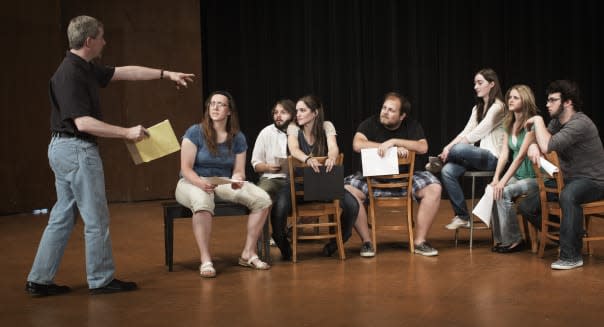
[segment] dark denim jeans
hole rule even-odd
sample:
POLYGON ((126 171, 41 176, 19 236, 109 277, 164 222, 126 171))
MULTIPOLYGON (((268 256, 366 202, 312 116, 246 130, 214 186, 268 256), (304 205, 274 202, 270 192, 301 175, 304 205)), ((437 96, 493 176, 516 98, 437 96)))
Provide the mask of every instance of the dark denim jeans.
POLYGON ((450 149, 446 164, 442 167, 441 176, 443 185, 449 195, 450 200, 456 216, 466 220, 469 220, 469 214, 465 200, 465 197, 459 179, 467 170, 490 171, 495 170, 498 159, 489 151, 470 144, 456 144, 450 149))
MULTIPOLYGON (((565 186, 562 190, 559 200, 563 218, 561 223, 560 232, 560 259, 564 260, 575 261, 581 258, 582 245, 583 245, 582 239, 584 234, 583 223, 583 211, 581 205, 585 203, 599 200, 604 198, 604 188, 588 178, 570 178, 565 180, 565 186)), ((533 194, 522 201, 519 206, 520 213, 529 221, 539 228, 541 228, 541 215, 539 195, 533 194)), ((548 181, 548 186, 555 186, 553 181, 548 181)))

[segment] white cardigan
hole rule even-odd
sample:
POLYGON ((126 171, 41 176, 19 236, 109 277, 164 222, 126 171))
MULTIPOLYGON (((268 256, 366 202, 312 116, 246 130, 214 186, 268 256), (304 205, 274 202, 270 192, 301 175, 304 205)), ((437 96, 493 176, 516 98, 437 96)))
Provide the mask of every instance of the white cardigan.
POLYGON ((497 99, 488 109, 486 114, 481 122, 477 124, 477 106, 473 107, 471 115, 465 127, 458 137, 465 137, 471 144, 480 141, 480 148, 490 151, 494 156, 499 157, 502 145, 504 132, 503 125, 502 125, 505 112, 504 111, 504 103, 497 99))

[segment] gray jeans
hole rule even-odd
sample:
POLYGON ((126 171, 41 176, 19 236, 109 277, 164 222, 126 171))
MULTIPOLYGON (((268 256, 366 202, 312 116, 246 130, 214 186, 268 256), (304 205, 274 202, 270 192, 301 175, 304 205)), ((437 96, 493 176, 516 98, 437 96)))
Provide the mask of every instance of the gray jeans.
POLYGON ((519 228, 514 200, 521 195, 526 195, 538 193, 539 189, 535 178, 526 178, 519 181, 513 176, 505 186, 503 193, 502 198, 496 201, 496 205, 493 209, 492 224, 494 241, 505 246, 521 241, 522 237, 519 228))

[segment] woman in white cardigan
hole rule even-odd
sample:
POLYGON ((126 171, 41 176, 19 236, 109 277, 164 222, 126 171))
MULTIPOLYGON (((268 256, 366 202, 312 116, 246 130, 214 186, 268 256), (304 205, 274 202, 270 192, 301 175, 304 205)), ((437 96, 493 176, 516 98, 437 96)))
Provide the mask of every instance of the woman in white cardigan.
POLYGON ((460 227, 469 227, 469 219, 470 215, 467 208, 463 191, 459 182, 459 177, 463 175, 466 170, 495 171, 501 147, 504 132, 502 126, 505 108, 500 84, 496 72, 486 67, 475 74, 474 81, 474 89, 476 93, 476 103, 472 110, 471 116, 462 132, 444 147, 439 157, 445 163, 441 172, 443 186, 447 190, 455 215, 446 228, 454 230, 460 227), (479 142, 479 147, 475 146, 475 142, 479 142))

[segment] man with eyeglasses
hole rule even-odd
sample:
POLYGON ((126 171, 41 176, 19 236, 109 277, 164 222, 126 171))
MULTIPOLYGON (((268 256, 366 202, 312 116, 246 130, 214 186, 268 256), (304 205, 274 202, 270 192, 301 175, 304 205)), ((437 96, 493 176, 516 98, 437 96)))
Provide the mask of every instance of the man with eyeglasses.
MULTIPOLYGON (((604 150, 597 127, 590 118, 581 111, 582 102, 578 85, 574 82, 566 80, 558 80, 551 83, 546 90, 548 111, 552 119, 546 128, 543 118, 539 116, 535 116, 526 121, 526 129, 534 128, 536 137, 536 144, 532 144, 529 148, 528 155, 533 162, 538 163, 541 153, 557 152, 560 159, 560 167, 564 175, 564 184, 559 201, 563 217, 560 228, 560 250, 559 259, 550 265, 552 269, 566 270, 581 267, 583 263, 581 253, 582 249, 583 225, 583 212, 581 204, 598 200, 604 199, 604 150)), ((541 222, 539 194, 533 194, 520 203, 519 210, 527 219, 540 228, 541 222)))
POLYGON ((55 284, 54 279, 66 245, 74 226, 76 210, 80 213, 83 221, 86 247, 86 270, 90 295, 134 290, 138 286, 133 282, 126 282, 116 279, 109 230, 109 215, 106 198, 103 168, 95 137, 121 138, 130 141, 138 141, 146 137, 148 131, 141 125, 128 128, 113 125, 103 122, 100 108, 99 89, 116 80, 142 80, 167 79, 175 82, 177 88, 191 82, 194 75, 137 66, 109 67, 95 63, 93 59, 100 58, 105 45, 103 24, 95 18, 87 16, 78 16, 71 20, 67 29, 70 50, 50 80, 49 91, 51 106, 51 126, 52 135, 48 150, 49 163, 55 175, 57 201, 51 210, 49 220, 42 236, 34 262, 27 279, 25 290, 33 296, 45 296, 62 294, 70 291, 69 287, 55 284))

